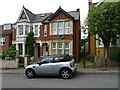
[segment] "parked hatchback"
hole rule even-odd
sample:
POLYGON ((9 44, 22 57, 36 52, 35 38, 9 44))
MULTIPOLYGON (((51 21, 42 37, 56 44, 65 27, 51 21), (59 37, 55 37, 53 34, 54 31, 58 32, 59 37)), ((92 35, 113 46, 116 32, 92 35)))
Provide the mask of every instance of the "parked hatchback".
POLYGON ((34 64, 30 65, 28 65, 25 69, 25 73, 28 78, 33 78, 34 76, 43 75, 59 75, 63 78, 66 79, 71 78, 72 74, 76 72, 77 68, 75 64, 74 58, 73 60, 69 55, 54 55, 52 56, 46 56, 39 61, 34 64))

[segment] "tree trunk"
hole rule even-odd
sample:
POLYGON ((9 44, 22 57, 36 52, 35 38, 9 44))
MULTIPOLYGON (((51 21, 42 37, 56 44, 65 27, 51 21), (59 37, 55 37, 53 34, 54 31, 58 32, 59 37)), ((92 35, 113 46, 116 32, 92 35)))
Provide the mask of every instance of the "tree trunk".
POLYGON ((105 56, 107 59, 109 52, 109 47, 105 47, 105 56))

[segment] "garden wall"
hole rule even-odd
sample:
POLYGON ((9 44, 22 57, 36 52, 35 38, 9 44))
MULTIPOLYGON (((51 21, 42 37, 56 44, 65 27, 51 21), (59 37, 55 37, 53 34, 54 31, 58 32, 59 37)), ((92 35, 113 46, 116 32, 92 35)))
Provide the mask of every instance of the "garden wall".
POLYGON ((104 57, 100 56, 96 56, 95 55, 94 60, 97 66, 102 67, 109 66, 107 67, 114 66, 118 66, 118 62, 114 61, 104 57))
POLYGON ((4 60, 0 59, 0 69, 4 69, 8 68, 12 69, 13 68, 18 68, 19 66, 18 59, 14 60, 4 60))

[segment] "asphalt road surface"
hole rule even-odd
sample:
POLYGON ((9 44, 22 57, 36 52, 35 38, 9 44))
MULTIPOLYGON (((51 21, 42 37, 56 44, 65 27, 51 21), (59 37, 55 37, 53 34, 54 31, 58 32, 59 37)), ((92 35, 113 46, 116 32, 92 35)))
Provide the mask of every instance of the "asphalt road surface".
MULTIPOLYGON (((78 73, 71 79, 66 79, 68 80, 62 79, 61 78, 57 76, 41 77, 36 77, 32 79, 28 79, 24 74, 2 74, 2 88, 118 88, 118 74, 82 74, 78 73)), ((1 81, 0 83, 1 85, 1 81)))

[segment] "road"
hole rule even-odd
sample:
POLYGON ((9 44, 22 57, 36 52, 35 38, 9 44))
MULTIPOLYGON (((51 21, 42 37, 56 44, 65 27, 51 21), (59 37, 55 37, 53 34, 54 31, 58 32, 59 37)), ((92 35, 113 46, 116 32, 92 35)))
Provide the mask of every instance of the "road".
POLYGON ((38 77, 31 79, 25 78, 27 77, 23 74, 2 74, 2 88, 118 88, 118 74, 82 74, 78 73, 71 79, 64 80, 66 79, 61 79, 61 78, 57 76, 47 77, 38 77))

